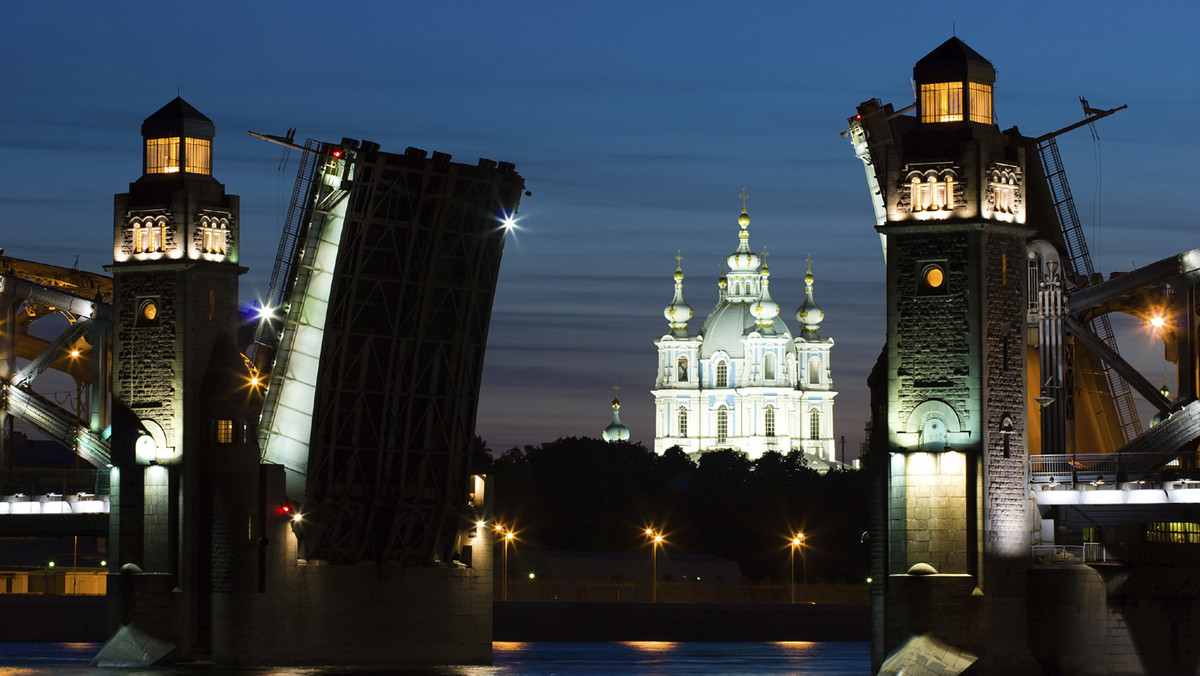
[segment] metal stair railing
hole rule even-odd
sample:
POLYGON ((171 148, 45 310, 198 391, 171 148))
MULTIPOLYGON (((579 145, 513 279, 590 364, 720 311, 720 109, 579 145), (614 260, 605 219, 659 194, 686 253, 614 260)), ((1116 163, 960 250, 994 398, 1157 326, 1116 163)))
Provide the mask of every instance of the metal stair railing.
MULTIPOLYGON (((1040 142, 1037 148, 1073 271, 1077 275, 1084 277, 1086 285, 1090 285, 1095 273, 1055 139, 1051 137, 1040 142)), ((1125 443, 1142 434, 1142 428, 1128 384, 1111 368, 1105 365, 1104 372, 1125 443)), ((1115 352, 1119 352, 1109 317, 1102 314, 1092 319, 1090 326, 1097 336, 1115 352)))
MULTIPOLYGON (((301 254, 300 245, 305 241, 312 205, 310 200, 313 181, 319 168, 319 156, 316 152, 322 143, 309 138, 305 144, 306 152, 302 152, 291 199, 273 269, 265 306, 280 314, 276 316, 276 320, 286 315, 294 284, 298 259, 301 254)), ((279 337, 273 321, 261 321, 257 329, 249 357, 259 371, 269 370, 273 364, 277 351, 279 337)))

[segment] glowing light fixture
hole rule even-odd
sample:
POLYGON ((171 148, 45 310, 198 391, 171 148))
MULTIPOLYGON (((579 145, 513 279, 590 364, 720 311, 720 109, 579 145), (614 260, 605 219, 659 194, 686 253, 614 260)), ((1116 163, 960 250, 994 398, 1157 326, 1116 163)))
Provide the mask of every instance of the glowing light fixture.
POLYGON ((517 220, 513 215, 509 214, 505 214, 500 220, 503 227, 507 230, 511 230, 515 228, 517 224, 517 220))
POLYGON ((274 318, 274 308, 264 305, 260 305, 257 310, 257 318, 261 321, 268 321, 274 318))
POLYGON ((80 352, 78 349, 75 349, 71 350, 70 355, 72 358, 76 358, 80 356, 80 352))
POLYGON ((1148 318, 1148 323, 1157 330, 1160 330, 1166 326, 1166 318, 1162 314, 1155 313, 1148 318))

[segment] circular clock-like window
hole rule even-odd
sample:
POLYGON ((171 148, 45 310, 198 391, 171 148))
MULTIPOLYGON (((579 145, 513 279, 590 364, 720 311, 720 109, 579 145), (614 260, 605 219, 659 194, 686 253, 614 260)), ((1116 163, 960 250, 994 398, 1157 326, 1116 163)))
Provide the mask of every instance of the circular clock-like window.
POLYGON ((925 268, 923 272, 922 279, 927 288, 934 289, 940 289, 945 281, 944 272, 940 266, 932 265, 925 268))
POLYGON ((153 301, 149 301, 144 303, 141 310, 142 317, 147 321, 151 322, 157 319, 158 311, 157 305, 153 301))

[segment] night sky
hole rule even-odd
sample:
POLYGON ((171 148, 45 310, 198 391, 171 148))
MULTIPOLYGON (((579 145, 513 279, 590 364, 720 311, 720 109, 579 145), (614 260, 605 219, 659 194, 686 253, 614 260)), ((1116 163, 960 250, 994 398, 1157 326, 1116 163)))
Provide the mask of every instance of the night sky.
MULTIPOLYGON (((141 174, 139 123, 178 93, 216 123, 214 175, 242 200, 243 301, 264 295, 296 171, 296 158, 280 170, 280 148, 249 137, 246 130, 324 140, 368 139, 397 154, 409 146, 450 153, 456 161, 473 163, 480 157, 513 162, 533 194, 521 202, 519 231, 507 245, 492 321, 477 430, 496 451, 573 435, 597 436, 608 421, 613 384, 621 385, 622 417, 636 441, 653 442, 654 339, 667 331, 661 309, 671 301, 676 250, 681 250, 694 333, 715 301, 719 262, 735 248, 741 187, 749 193, 751 246, 770 252, 771 292, 795 333, 794 309, 803 301, 804 258, 812 252, 817 300, 827 313, 821 334, 835 338, 836 433, 855 456, 867 416, 866 376, 884 340, 883 265, 862 167, 840 134, 858 102, 876 97, 902 108, 912 103, 911 66, 955 33, 997 68, 995 106, 1000 126, 1036 136, 1081 120, 1080 94, 1096 108, 1130 107, 1097 125, 1099 143, 1085 127, 1060 138, 1059 145, 1097 268, 1107 274, 1200 246, 1191 163, 1200 151, 1200 70, 1192 35, 1200 14, 1194 2, 1156 3, 1141 10, 1127 2, 1051 3, 817 3, 783 2, 573 3, 555 2, 274 3, 255 9, 239 3, 22 3, 6 10, 0 105, 0 216, 6 255, 100 272, 111 258, 112 196, 141 174)), ((1144 330, 1123 331, 1122 351, 1140 361, 1155 384, 1161 381, 1161 349, 1144 330)))

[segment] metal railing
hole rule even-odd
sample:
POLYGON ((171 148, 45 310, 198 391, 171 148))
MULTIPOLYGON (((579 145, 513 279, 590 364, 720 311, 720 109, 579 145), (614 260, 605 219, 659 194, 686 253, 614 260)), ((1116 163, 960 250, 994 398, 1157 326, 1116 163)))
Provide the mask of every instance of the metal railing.
POLYGON ((1090 481, 1100 478, 1112 481, 1135 479, 1146 475, 1159 473, 1165 470, 1183 469, 1186 464, 1176 452, 1161 453, 1063 454, 1029 455, 1029 478, 1034 482, 1085 480, 1090 481))
POLYGON ((1103 543, 1084 543, 1080 545, 1032 545, 1033 562, 1037 564, 1068 563, 1103 563, 1115 561, 1109 554, 1103 543))

